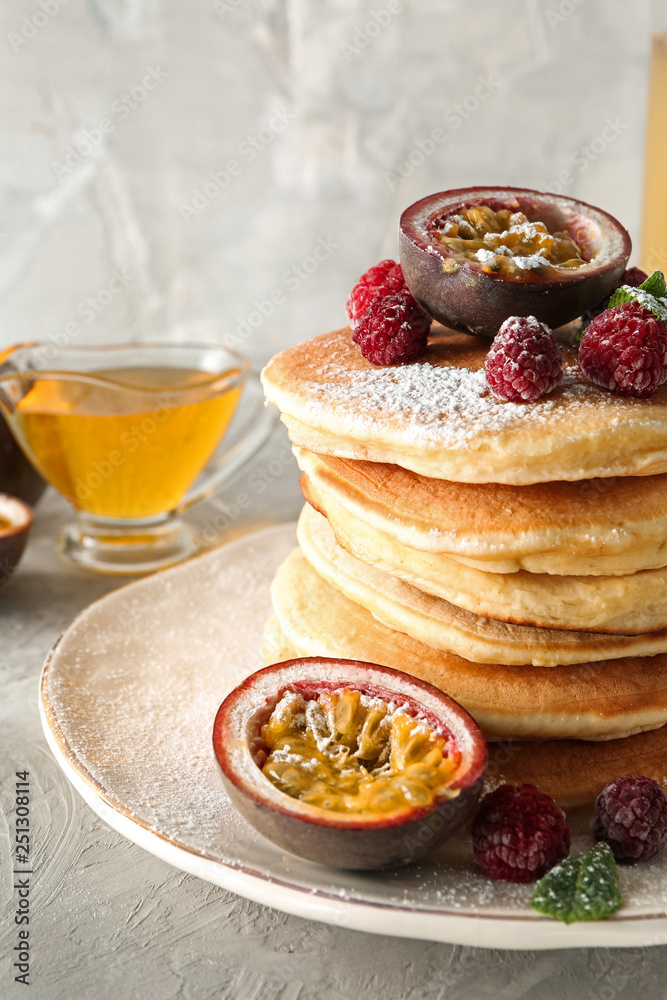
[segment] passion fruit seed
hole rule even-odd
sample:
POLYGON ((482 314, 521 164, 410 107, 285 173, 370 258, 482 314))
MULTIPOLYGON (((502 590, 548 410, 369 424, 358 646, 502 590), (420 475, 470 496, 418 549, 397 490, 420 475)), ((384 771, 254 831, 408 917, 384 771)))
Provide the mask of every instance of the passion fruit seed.
POLYGON ((398 715, 391 722, 391 751, 390 762, 392 770, 401 771, 410 764, 420 760, 426 751, 425 744, 430 734, 426 733, 420 729, 415 729, 413 721, 404 715, 398 715))
POLYGON ((496 212, 489 205, 478 205, 460 211, 445 219, 441 229, 435 232, 436 238, 456 256, 480 262, 487 273, 498 273, 503 276, 522 270, 553 273, 562 268, 570 269, 579 267, 586 263, 577 244, 566 232, 551 233, 542 221, 529 221, 524 213, 502 209, 496 212))
POLYGON ((268 726, 266 741, 275 741, 285 732, 290 728, 293 717, 301 704, 299 697, 293 692, 287 692, 276 707, 271 716, 268 726))
POLYGON ((431 788, 438 784, 441 780, 441 776, 436 767, 429 765, 423 761, 409 766, 405 769, 405 776, 410 779, 418 781, 431 788))
POLYGON ((326 741, 330 735, 330 727, 326 716, 318 702, 313 700, 307 703, 306 710, 306 714, 307 726, 312 732, 318 742, 322 740, 326 741))
POLYGON ((429 807, 446 788, 456 769, 459 755, 448 753, 447 741, 438 735, 422 720, 407 715, 404 709, 345 687, 337 691, 324 691, 308 702, 297 692, 289 690, 282 695, 260 733, 269 755, 262 766, 263 773, 279 789, 294 798, 330 811, 353 813, 388 813, 411 807, 429 807))
POLYGON ((361 759, 373 759, 378 757, 381 751, 382 741, 381 725, 387 713, 387 706, 383 703, 377 703, 369 708, 358 739, 358 748, 355 755, 361 759))
POLYGON ((346 691, 338 699, 328 696, 326 700, 331 701, 334 720, 334 735, 349 746, 355 743, 358 726, 358 721, 361 695, 358 691, 346 691))
POLYGON ((293 766, 284 761, 274 759, 267 762, 264 767, 264 772, 273 782, 278 787, 287 794, 298 797, 299 793, 304 790, 305 784, 303 777, 297 769, 293 766))

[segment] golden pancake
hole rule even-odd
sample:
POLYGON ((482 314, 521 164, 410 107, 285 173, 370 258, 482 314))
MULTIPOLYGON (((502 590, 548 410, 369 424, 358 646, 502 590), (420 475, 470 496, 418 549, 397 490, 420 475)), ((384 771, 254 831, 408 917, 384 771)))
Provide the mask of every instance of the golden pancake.
POLYGON ((579 371, 573 350, 565 348, 564 379, 554 392, 528 405, 497 401, 487 389, 483 369, 487 346, 474 336, 457 334, 435 325, 423 357, 410 364, 380 369, 363 358, 347 327, 285 350, 272 359, 261 375, 267 398, 279 407, 293 443, 314 452, 348 458, 397 464, 426 476, 463 482, 521 484, 667 472, 667 387, 662 387, 652 398, 644 400, 620 397, 589 383, 579 371))
POLYGON ((645 656, 667 651, 667 630, 637 635, 612 634, 559 630, 512 624, 480 616, 402 582, 395 577, 358 560, 339 546, 325 517, 306 504, 299 519, 297 535, 303 554, 321 577, 352 600, 360 604, 386 625, 436 649, 451 651, 476 662, 524 665, 530 664, 548 667, 633 656, 645 656))
POLYGON ((266 624, 263 637, 262 649, 265 665, 269 665, 296 658, 303 655, 296 650, 282 632, 277 616, 274 615, 266 624))
POLYGON ((496 484, 459 483, 420 476, 397 465, 340 459, 295 448, 296 459, 309 480, 308 498, 320 509, 342 508, 370 526, 391 536, 399 544, 430 553, 441 553, 472 567, 495 573, 513 573, 519 570, 568 576, 624 574, 667 566, 667 475, 602 479, 571 483, 555 482, 518 487, 496 484))
POLYGON ((314 488, 307 476, 302 476, 302 492, 312 506, 326 516, 339 545, 357 559, 412 586, 475 614, 503 621, 546 628, 606 633, 642 634, 667 628, 667 567, 621 576, 557 576, 521 571, 509 574, 486 572, 463 564, 441 553, 424 552, 399 543, 392 536, 374 528, 314 488))
POLYGON ((518 785, 524 782, 532 784, 551 796, 564 808, 575 809, 593 805, 597 796, 607 784, 623 774, 635 774, 652 778, 664 788, 667 783, 667 726, 633 735, 626 738, 597 742, 570 740, 536 742, 514 741, 490 745, 484 793, 503 783, 518 785))
POLYGON ((326 583, 312 568, 299 549, 294 550, 277 572, 271 590, 275 619, 267 626, 265 649, 267 663, 297 656, 324 656, 359 659, 400 669, 445 691, 469 711, 489 738, 608 740, 661 726, 667 722, 667 655, 636 657, 548 669, 530 666, 507 666, 474 663, 452 653, 433 649, 378 622, 369 612, 326 583))

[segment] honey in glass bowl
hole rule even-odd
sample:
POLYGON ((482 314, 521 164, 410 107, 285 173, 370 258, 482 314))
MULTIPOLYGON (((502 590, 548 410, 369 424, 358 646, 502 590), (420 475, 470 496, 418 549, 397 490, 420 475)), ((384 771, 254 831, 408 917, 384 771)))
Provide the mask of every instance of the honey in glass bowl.
POLYGON ((197 369, 157 367, 91 370, 89 382, 60 376, 38 378, 16 407, 10 419, 14 433, 45 479, 80 511, 111 518, 144 518, 175 508, 212 455, 230 423, 240 395, 239 368, 228 371, 232 384, 227 390, 212 395, 207 391, 212 375, 197 369))
POLYGON ((60 348, 55 359, 44 360, 50 345, 24 344, 5 352, 0 360, 0 407, 16 440, 39 473, 75 508, 76 518, 61 534, 60 549, 69 560, 96 571, 115 573, 143 573, 180 561, 195 550, 193 536, 178 515, 193 503, 211 494, 264 438, 269 429, 256 413, 232 448, 223 442, 240 398, 250 362, 220 346, 148 343, 93 347, 60 348))

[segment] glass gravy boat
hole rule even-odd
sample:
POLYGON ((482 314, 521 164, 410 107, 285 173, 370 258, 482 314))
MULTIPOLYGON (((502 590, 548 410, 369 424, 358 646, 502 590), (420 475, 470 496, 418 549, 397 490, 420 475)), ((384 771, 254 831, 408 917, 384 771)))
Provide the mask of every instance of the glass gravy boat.
POLYGON ((233 447, 220 446, 236 410, 250 363, 223 347, 157 343, 55 349, 53 344, 20 344, 0 354, 0 406, 11 431, 35 468, 75 509, 77 518, 62 531, 59 543, 62 553, 75 564, 106 573, 145 573, 179 561, 196 551, 192 535, 180 517, 185 509, 216 491, 266 438, 271 422, 257 407, 233 447))

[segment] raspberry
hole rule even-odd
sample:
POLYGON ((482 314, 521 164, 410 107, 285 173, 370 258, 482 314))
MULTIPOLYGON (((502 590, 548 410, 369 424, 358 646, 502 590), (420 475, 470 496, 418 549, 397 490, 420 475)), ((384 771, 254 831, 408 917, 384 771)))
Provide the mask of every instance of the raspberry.
POLYGON ((627 285, 633 287, 638 287, 650 277, 641 269, 637 267, 632 267, 625 270, 622 275, 617 287, 623 285, 627 285))
POLYGON ((503 323, 494 340, 485 362, 487 384, 495 396, 503 400, 520 403, 533 401, 554 389, 562 379, 562 356, 552 330, 533 316, 526 317, 512 316, 503 323))
POLYGON ((392 295, 377 296, 370 305, 353 336, 353 340, 360 345, 363 356, 374 364, 384 366, 405 363, 415 359, 426 347, 431 322, 408 290, 392 295))
POLYGON ((476 859, 492 879, 523 883, 542 877, 546 872, 568 855, 570 844, 570 830, 566 823, 564 814, 551 797, 538 791, 533 785, 523 784, 519 787, 504 784, 485 796, 472 826, 473 848, 476 859))
POLYGON ((596 839, 606 841, 617 859, 635 861, 651 857, 661 850, 667 840, 667 795, 656 781, 645 777, 624 774, 604 788, 596 800, 594 816, 594 835, 596 839))
POLYGON ((645 398, 652 396, 667 378, 667 326, 648 309, 633 301, 605 311, 595 318, 585 330, 581 340, 579 354, 579 366, 588 379, 621 395, 645 398))
POLYGON ((368 270, 359 280, 351 292, 346 305, 346 312, 351 326, 354 331, 363 318, 373 299, 379 295, 392 295, 407 289, 401 266, 392 260, 386 259, 368 270))
MULTIPOLYGON (((647 280, 648 276, 644 271, 637 267, 632 267, 625 270, 615 288, 625 285, 632 287, 639 287, 643 282, 647 280)), ((594 307, 586 311, 581 318, 584 324, 590 323, 594 318, 607 309, 610 297, 615 289, 613 289, 603 300, 594 307)))

